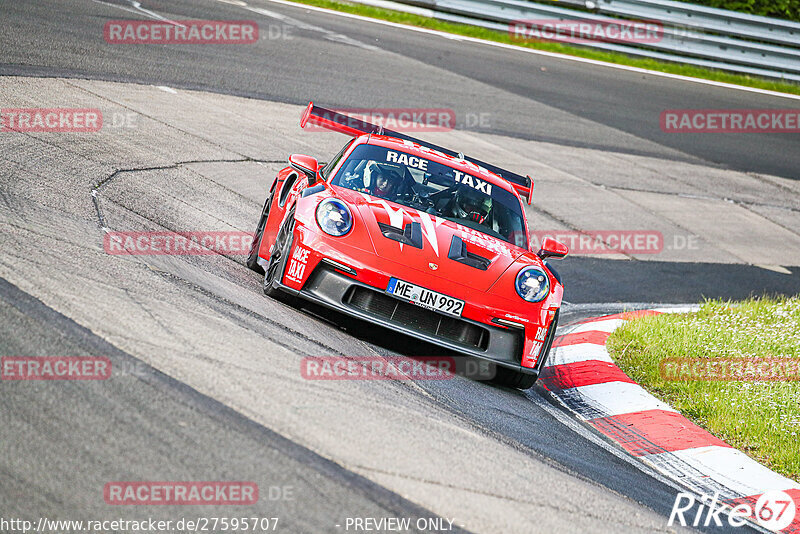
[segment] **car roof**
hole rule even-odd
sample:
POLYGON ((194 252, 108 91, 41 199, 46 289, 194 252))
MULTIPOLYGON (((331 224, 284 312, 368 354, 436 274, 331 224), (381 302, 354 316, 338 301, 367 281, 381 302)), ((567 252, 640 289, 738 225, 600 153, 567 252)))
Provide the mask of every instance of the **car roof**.
POLYGON ((435 161, 480 178, 513 194, 519 196, 511 184, 500 176, 472 162, 445 154, 439 151, 414 142, 384 135, 372 134, 358 136, 356 144, 367 144, 397 149, 416 156, 435 161))

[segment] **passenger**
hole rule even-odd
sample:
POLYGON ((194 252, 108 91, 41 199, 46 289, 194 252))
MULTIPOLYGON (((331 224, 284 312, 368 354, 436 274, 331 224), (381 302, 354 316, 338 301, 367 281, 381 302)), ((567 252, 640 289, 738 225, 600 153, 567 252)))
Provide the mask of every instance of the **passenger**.
POLYGON ((449 206, 450 216, 454 218, 467 220, 484 225, 490 210, 491 199, 479 192, 471 188, 464 186, 459 186, 449 206))

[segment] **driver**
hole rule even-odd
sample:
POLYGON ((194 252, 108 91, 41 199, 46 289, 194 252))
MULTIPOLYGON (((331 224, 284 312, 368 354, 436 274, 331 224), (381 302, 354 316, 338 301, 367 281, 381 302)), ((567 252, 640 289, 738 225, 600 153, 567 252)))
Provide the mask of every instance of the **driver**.
POLYGON ((490 199, 481 193, 469 187, 463 185, 457 189, 451 205, 452 216, 456 218, 469 220, 480 224, 484 224, 489 213, 491 203, 490 199))
POLYGON ((379 198, 390 199, 396 198, 398 195, 402 178, 400 174, 393 169, 389 168, 371 162, 367 166, 370 186, 368 189, 369 193, 379 198))

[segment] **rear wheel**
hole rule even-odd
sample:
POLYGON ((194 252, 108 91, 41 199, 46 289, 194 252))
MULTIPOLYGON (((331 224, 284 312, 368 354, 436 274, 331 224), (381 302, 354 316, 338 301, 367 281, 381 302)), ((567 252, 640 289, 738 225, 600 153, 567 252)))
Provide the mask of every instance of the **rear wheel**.
POLYGON ((263 288, 265 295, 275 298, 278 298, 285 294, 281 290, 277 288, 275 282, 281 278, 285 261, 289 254, 291 248, 295 223, 294 212, 293 208, 286 216, 284 221, 279 230, 274 244, 271 253, 269 261, 265 274, 263 288))
MULTIPOLYGON (((504 368, 497 366, 496 371, 496 376, 492 381, 497 384, 512 388, 523 389, 528 389, 534 385, 538 378, 538 373, 535 375, 523 373, 512 369, 504 368)), ((559 312, 557 312, 551 322, 546 339, 540 354, 540 359, 537 366, 539 374, 546 364, 555 336, 559 317, 559 312)))
POLYGON ((274 195, 274 189, 273 192, 269 195, 262 210, 260 219, 256 228, 246 264, 248 268, 260 274, 264 274, 264 269, 258 263, 258 252, 260 248, 269 214, 270 209, 274 195))

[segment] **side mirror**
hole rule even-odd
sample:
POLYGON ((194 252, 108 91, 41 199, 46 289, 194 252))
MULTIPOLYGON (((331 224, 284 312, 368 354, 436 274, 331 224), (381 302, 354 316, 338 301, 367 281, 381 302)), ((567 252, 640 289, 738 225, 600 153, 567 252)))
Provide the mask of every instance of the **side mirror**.
POLYGON ((318 161, 314 158, 310 156, 299 154, 293 154, 289 156, 288 161, 292 168, 304 174, 308 177, 308 185, 313 186, 317 181, 319 168, 320 168, 318 161))
POLYGON ((560 259, 566 256, 569 251, 568 247, 560 242, 547 236, 543 241, 540 250, 536 253, 541 259, 545 259, 549 257, 556 259, 560 259))

